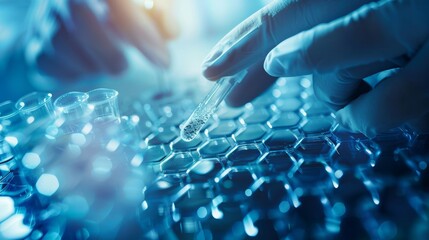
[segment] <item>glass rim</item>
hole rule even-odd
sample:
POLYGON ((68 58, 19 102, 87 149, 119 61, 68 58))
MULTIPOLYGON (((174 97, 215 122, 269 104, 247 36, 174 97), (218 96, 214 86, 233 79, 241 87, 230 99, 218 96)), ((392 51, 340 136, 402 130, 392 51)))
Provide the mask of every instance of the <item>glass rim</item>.
POLYGON ((83 92, 73 91, 74 92, 69 92, 64 94, 59 97, 54 101, 54 105, 55 109, 62 111, 64 110, 73 109, 73 108, 81 106, 81 104, 88 100, 89 96, 87 93, 83 92), (64 104, 65 103, 61 102, 70 97, 72 97, 74 101, 72 103, 64 104))
POLYGON ((15 103, 15 107, 20 111, 29 111, 34 110, 46 105, 49 101, 52 101, 52 95, 51 93, 33 92, 22 97, 15 103), (25 102, 28 102, 28 100, 35 100, 33 99, 37 99, 37 104, 33 105, 34 104, 29 105, 25 105, 25 102), (36 96, 39 97, 43 97, 41 98, 36 98, 36 96))
POLYGON ((18 114, 19 114, 19 109, 16 108, 16 104, 9 100, 5 101, 0 103, 0 109, 7 105, 11 105, 13 107, 10 109, 14 109, 14 111, 10 113, 6 114, 3 115, 1 111, 0 112, 0 120, 8 119, 9 118, 13 117, 18 114))
POLYGON ((96 105, 101 104, 114 100, 118 95, 118 91, 108 88, 98 88, 87 92, 88 96, 88 98, 87 100, 89 105, 96 105), (104 98, 94 100, 92 99, 96 96, 101 96, 104 98), (103 93, 104 95, 104 96, 102 95, 103 93))

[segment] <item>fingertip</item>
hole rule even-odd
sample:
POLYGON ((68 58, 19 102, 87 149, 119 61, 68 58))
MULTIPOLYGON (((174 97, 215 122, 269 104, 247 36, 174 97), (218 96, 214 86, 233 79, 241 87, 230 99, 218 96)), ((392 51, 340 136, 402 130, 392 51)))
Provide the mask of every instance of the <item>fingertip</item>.
POLYGON ((268 75, 263 68, 263 62, 259 61, 249 68, 247 69, 248 73, 241 82, 234 87, 228 95, 226 99, 227 104, 232 107, 240 107, 252 101, 263 93, 272 86, 272 84, 279 78, 273 77, 268 75))
POLYGON ((230 64, 225 63, 227 62, 221 61, 223 62, 218 62, 211 64, 203 64, 201 67, 203 76, 207 79, 211 81, 216 81, 220 79, 221 78, 228 76, 232 76, 245 69, 245 65, 244 65, 240 62, 241 63, 235 65, 234 63, 230 64))
POLYGON ((345 128, 349 130, 353 130, 350 127, 349 123, 346 120, 346 118, 343 112, 345 110, 341 109, 339 110, 334 114, 335 116, 335 118, 340 125, 345 128))
POLYGON ((201 67, 203 76, 207 79, 211 81, 214 81, 219 79, 218 76, 218 71, 216 71, 216 67, 213 67, 215 66, 209 64, 203 63, 203 65, 201 67))
POLYGON ((245 101, 242 99, 238 99, 233 97, 233 96, 229 96, 225 99, 225 103, 228 104, 226 105, 232 108, 237 108, 241 107, 247 103, 249 101, 245 101))
POLYGON ((223 51, 217 49, 219 47, 215 46, 216 50, 212 50, 206 57, 203 61, 203 65, 205 66, 209 66, 215 63, 220 56, 222 55, 223 51))
POLYGON ((352 132, 361 132, 356 126, 353 122, 353 118, 350 111, 347 107, 347 106, 339 110, 335 113, 335 117, 338 123, 343 127, 348 130, 352 132))
POLYGON ((275 55, 273 52, 275 50, 273 50, 266 56, 263 67, 264 67, 264 70, 270 75, 274 77, 279 77, 283 75, 284 75, 285 69, 286 66, 283 65, 275 55))
POLYGON ((312 64, 310 64, 309 56, 307 52, 310 45, 313 39, 314 31, 310 31, 302 32, 296 35, 285 40, 274 48, 269 52, 265 59, 264 66, 265 71, 271 75, 279 77, 282 76, 290 77, 309 74, 313 72, 312 64))
POLYGON ((353 114, 352 109, 351 111, 350 106, 346 106, 335 113, 335 116, 338 123, 343 127, 354 133, 358 133, 358 132, 363 134, 370 139, 376 137, 378 132, 375 128, 371 127, 366 124, 363 123, 361 118, 355 116, 360 116, 357 114, 353 114))

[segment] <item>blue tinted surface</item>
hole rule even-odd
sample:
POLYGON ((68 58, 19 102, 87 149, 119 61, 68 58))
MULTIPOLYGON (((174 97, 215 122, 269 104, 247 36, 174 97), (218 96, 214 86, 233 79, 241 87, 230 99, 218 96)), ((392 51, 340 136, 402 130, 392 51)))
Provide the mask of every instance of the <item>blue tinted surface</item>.
POLYGON ((235 109, 222 106, 198 137, 190 142, 184 142, 178 136, 180 123, 191 106, 196 106, 183 96, 170 101, 144 98, 124 101, 119 108, 137 116, 127 118, 94 131, 95 126, 83 124, 83 131, 66 136, 54 135, 61 128, 60 121, 45 127, 50 134, 40 134, 36 128, 25 128, 22 132, 39 140, 26 142, 20 136, 3 141, 0 164, 0 239, 23 238, 46 239, 62 237, 66 239, 110 238, 123 239, 352 239, 425 239, 428 233, 429 145, 428 135, 416 133, 404 127, 393 130, 372 139, 339 127, 330 111, 315 100, 307 81, 303 85, 300 78, 282 79, 263 95, 244 107, 235 109))

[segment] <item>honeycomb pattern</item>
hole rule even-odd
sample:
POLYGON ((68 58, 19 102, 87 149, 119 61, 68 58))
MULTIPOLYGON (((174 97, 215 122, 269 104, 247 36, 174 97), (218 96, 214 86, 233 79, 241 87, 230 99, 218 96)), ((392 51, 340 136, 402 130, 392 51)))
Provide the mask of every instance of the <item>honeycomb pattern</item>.
MULTIPOLYGON (((142 193, 138 207, 130 210, 138 220, 125 219, 123 224, 128 226, 119 231, 118 238, 138 236, 145 239, 331 239, 386 239, 423 238, 428 235, 429 183, 429 135, 416 133, 405 127, 392 130, 373 139, 369 139, 360 134, 349 132, 337 124, 331 111, 314 99, 309 78, 281 78, 261 96, 243 107, 234 109, 223 105, 193 141, 185 142, 178 137, 180 125, 197 104, 185 97, 163 102, 132 101, 124 109, 139 116, 139 149, 126 152, 126 146, 117 147, 125 152, 117 158, 129 160, 134 170, 142 171, 139 181, 143 184, 136 192, 142 193)), ((32 192, 30 188, 17 180, 13 156, 0 152, 0 209, 11 203, 6 197, 23 200, 15 202, 18 206, 32 192)), ((35 236, 46 236, 49 232, 42 221, 38 220, 29 225, 35 236)), ((60 235, 67 237, 83 236, 72 228, 66 228, 60 235)), ((7 234, 1 227, 9 216, 0 211, 0 234, 7 234)), ((116 148, 114 142, 107 145, 107 150, 116 148)))

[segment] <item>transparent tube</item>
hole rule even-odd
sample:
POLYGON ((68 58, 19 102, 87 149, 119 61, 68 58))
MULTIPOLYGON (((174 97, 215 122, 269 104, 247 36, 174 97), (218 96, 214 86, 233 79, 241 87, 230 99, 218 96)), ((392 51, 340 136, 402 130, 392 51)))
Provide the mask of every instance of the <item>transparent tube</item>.
POLYGON ((194 139, 206 123, 216 110, 219 105, 225 98, 235 85, 241 81, 247 73, 247 71, 243 71, 233 76, 225 77, 217 81, 215 85, 208 94, 205 98, 197 107, 188 119, 183 126, 181 130, 181 138, 185 141, 190 141, 194 139))
POLYGON ((70 120, 81 119, 88 115, 89 111, 87 102, 89 97, 88 93, 78 92, 70 92, 60 96, 60 97, 55 100, 54 105, 56 111, 58 116, 66 120, 70 120))
MULTIPOLYGON (((2 139, 0 139, 0 164, 3 164, 13 159, 14 158, 14 154, 12 149, 10 145, 5 141, 2 139)), ((0 170, 2 169, 1 167, 0 170)), ((1 174, 0 177, 1 179, 1 174)))
POLYGON ((15 106, 19 111, 24 121, 28 124, 35 124, 35 123, 39 124, 45 122, 46 120, 50 120, 54 118, 55 114, 54 109, 52 102, 52 94, 48 93, 34 92, 24 96, 18 100, 15 106))
POLYGON ((54 105, 59 121, 56 121, 61 125, 57 125, 61 131, 60 134, 63 135, 65 134, 81 132, 84 126, 87 122, 90 116, 91 111, 89 110, 88 103, 89 94, 81 92, 70 92, 65 94, 64 94, 55 100, 54 105))
POLYGON ((6 101, 1 103, 0 104, 0 132, 7 133, 15 130, 22 123, 22 119, 19 113, 18 109, 16 109, 15 105, 16 104, 10 101, 6 101))
MULTIPOLYGON (((17 130, 19 125, 22 121, 18 111, 15 107, 14 103, 10 101, 0 103, 0 185, 2 184, 6 182, 6 178, 12 174, 11 169, 15 164, 14 160, 15 156, 14 152, 11 146, 6 140, 8 134, 13 131, 17 130)), ((0 191, 2 187, 0 186, 0 191)))
POLYGON ((117 98, 118 97, 118 93, 116 90, 104 88, 100 88, 87 92, 88 96, 88 108, 90 109, 91 113, 94 123, 120 122, 120 117, 119 110, 117 98))

